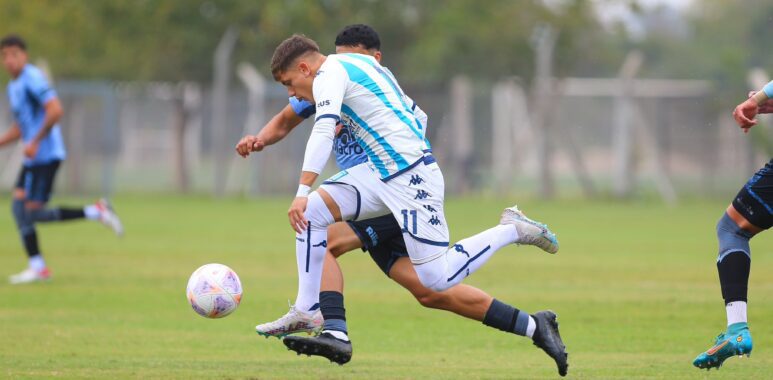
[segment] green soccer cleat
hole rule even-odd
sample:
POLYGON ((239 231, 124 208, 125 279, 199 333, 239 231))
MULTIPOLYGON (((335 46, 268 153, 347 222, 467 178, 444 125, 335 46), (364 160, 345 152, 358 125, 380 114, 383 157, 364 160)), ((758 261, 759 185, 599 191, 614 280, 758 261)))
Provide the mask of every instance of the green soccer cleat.
POLYGON ((729 325, 726 331, 717 336, 714 346, 699 355, 693 362, 696 367, 702 369, 720 368, 725 360, 735 355, 741 356, 743 355, 750 356, 753 346, 751 335, 749 331, 747 323, 742 322, 729 325))

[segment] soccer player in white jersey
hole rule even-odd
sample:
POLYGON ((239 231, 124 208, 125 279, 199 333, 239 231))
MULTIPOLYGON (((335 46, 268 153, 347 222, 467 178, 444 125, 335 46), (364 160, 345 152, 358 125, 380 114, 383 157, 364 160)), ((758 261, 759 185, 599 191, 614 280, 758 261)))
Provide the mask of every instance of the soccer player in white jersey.
MULTIPOLYGON (((527 335, 527 331, 521 331, 514 322, 520 316, 522 321, 527 314, 503 302, 472 286, 460 284, 442 292, 437 292, 422 286, 409 260, 399 224, 390 214, 379 217, 362 220, 348 220, 344 223, 337 223, 328 228, 327 247, 331 258, 358 248, 368 251, 372 259, 386 275, 409 291, 423 307, 450 311, 462 316, 480 321, 485 325, 508 333, 527 335)), ((297 255, 299 287, 295 305, 291 306, 290 311, 278 320, 256 326, 256 330, 260 335, 280 337, 299 332, 311 332, 321 327, 322 319, 318 306, 321 264, 316 256, 325 252, 320 250, 308 251, 304 249, 297 255), (314 308, 313 312, 306 312, 308 308, 314 308)), ((310 103, 291 97, 289 105, 279 113, 256 135, 245 136, 236 146, 237 153, 245 157, 279 141, 304 119, 314 114, 316 108, 310 103)), ((367 25, 356 24, 344 27, 335 39, 336 53, 358 53, 370 55, 380 61, 380 39, 376 31, 367 25)), ((363 150, 354 140, 349 129, 339 124, 341 131, 336 134, 334 150, 337 164, 343 170, 368 160, 363 150)), ((428 123, 427 117, 415 103, 408 98, 408 102, 426 131, 428 123)), ((325 265, 325 273, 334 278, 341 277, 338 265, 325 265)), ((327 292, 322 296, 342 294, 342 287, 334 292, 327 292)))
MULTIPOLYGON (((296 237, 296 258, 298 273, 298 292, 294 303, 286 314, 277 320, 256 326, 257 333, 264 336, 282 337, 289 334, 304 332, 317 332, 322 326, 322 316, 319 310, 319 288, 327 237, 325 230, 309 229, 296 237)), ((270 120, 268 124, 256 135, 249 135, 242 138, 236 146, 236 152, 245 158, 252 152, 260 152, 267 146, 277 143, 305 119, 315 114, 314 104, 290 96, 289 105, 270 120)), ((369 26, 361 24, 345 26, 337 36, 335 42, 337 52, 352 52, 370 55, 377 60, 381 58, 380 39, 375 30, 369 26)), ((338 124, 334 145, 336 162, 341 171, 367 161, 367 156, 354 138, 348 127, 338 124)), ((391 217, 386 215, 379 218, 383 221, 372 221, 368 224, 383 226, 391 235, 400 236, 400 230, 391 217)), ((307 212, 319 215, 329 214, 327 206, 321 202, 313 202, 308 205, 307 212)), ((427 126, 427 115, 407 96, 405 101, 410 104, 421 124, 427 126)))
MULTIPOLYGON (((499 225, 449 246, 449 234, 444 215, 444 180, 412 111, 404 101, 404 94, 394 77, 372 57, 356 54, 321 55, 315 42, 303 36, 295 35, 278 45, 272 60, 272 72, 276 80, 287 87, 289 95, 316 103, 317 117, 306 150, 298 191, 288 213, 291 225, 299 234, 306 230, 325 228, 333 222, 336 215, 347 220, 391 213, 402 224, 403 236, 410 259, 422 285, 435 291, 443 291, 459 283, 489 259, 494 252, 506 245, 515 243, 535 245, 550 253, 558 252, 558 243, 554 234, 544 225, 528 219, 515 206, 504 210, 499 225), (336 124, 340 121, 350 127, 356 139, 368 155, 369 161, 341 172, 327 181, 316 191, 310 194, 311 187, 329 158, 336 124), (330 213, 321 217, 304 212, 313 199, 320 199, 329 209, 330 213)), ((306 353, 324 356, 343 364, 351 355, 341 297, 320 298, 320 306, 325 320, 322 334, 316 338, 285 339, 297 343, 306 353)), ((547 312, 542 314, 525 315, 520 324, 538 336, 546 352, 557 361, 561 375, 566 374, 566 352, 558 333, 555 313, 547 312)))

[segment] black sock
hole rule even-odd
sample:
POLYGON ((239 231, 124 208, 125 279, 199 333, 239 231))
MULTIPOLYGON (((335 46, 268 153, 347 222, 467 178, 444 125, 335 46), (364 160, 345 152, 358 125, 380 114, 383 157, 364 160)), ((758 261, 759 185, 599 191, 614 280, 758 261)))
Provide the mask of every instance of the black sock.
POLYGON ((726 255, 717 265, 721 287, 722 295, 725 301, 725 304, 736 301, 740 301, 747 302, 748 281, 750 270, 750 258, 745 252, 737 251, 726 255))
POLYGON ((513 333, 525 337, 530 315, 496 299, 495 298, 487 311, 482 322, 486 325, 506 332, 513 333))
POLYGON ((33 228, 33 231, 23 234, 22 238, 28 257, 32 257, 40 254, 36 232, 33 228))
POLYGON ((330 330, 341 331, 347 334, 347 330, 343 294, 335 291, 321 291, 319 298, 319 306, 324 319, 323 330, 330 330))
POLYGON ((66 221, 64 220, 80 219, 85 218, 85 213, 83 208, 68 208, 60 207, 59 210, 61 220, 66 221))

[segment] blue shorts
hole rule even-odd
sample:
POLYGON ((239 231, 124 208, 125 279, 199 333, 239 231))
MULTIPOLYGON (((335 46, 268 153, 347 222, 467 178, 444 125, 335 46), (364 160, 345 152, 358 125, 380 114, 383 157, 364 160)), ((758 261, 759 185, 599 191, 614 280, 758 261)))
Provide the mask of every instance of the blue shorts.
POLYGON ((402 233, 402 229, 391 213, 380 217, 358 221, 351 221, 347 222, 363 244, 363 250, 368 251, 372 259, 387 276, 397 259, 401 257, 408 257, 408 255, 402 233))
POLYGON ((31 201, 48 202, 52 194, 54 179, 61 162, 59 160, 44 164, 38 164, 30 166, 23 166, 18 177, 15 188, 24 190, 25 194, 25 199, 31 201))
POLYGON ((739 192, 734 199, 732 203, 733 207, 752 224, 763 229, 769 229, 773 224, 773 158, 764 167, 757 171, 739 192))

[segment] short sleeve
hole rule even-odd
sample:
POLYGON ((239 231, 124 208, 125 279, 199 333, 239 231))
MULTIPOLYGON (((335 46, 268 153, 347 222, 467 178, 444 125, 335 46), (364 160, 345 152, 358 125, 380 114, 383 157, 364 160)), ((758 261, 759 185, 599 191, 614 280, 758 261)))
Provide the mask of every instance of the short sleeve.
POLYGON ((35 71, 30 72, 26 80, 27 92, 42 105, 47 103, 58 96, 55 91, 50 85, 47 80, 40 71, 35 70, 35 71))
POLYGON ((299 116, 305 119, 316 113, 316 110, 314 105, 304 100, 300 100, 294 97, 289 97, 289 103, 295 113, 299 116))

